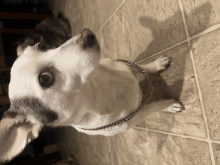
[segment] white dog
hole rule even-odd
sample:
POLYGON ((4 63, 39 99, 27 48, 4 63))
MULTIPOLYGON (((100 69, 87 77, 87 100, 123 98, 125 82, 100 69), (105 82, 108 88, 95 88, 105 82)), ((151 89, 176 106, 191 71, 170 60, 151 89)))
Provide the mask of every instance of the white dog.
POLYGON ((29 142, 37 137, 39 132, 44 125, 56 127, 57 126, 71 126, 81 132, 92 135, 100 135, 111 136, 125 131, 136 124, 143 121, 150 113, 160 111, 176 112, 180 111, 184 108, 181 103, 168 94, 165 90, 161 90, 156 83, 151 83, 154 81, 154 73, 165 69, 169 62, 168 57, 162 57, 151 63, 139 66, 150 75, 143 81, 145 84, 145 89, 140 86, 139 78, 143 73, 140 68, 133 64, 129 66, 129 62, 118 61, 110 59, 100 59, 100 48, 96 37, 89 29, 85 29, 79 34, 69 40, 59 47, 45 51, 40 51, 37 45, 27 47, 15 62, 12 67, 11 72, 11 80, 9 86, 9 96, 11 103, 10 109, 4 114, 0 124, 0 160, 5 161, 10 160, 22 151, 29 142), (143 105, 145 101, 149 102, 143 108, 143 105))

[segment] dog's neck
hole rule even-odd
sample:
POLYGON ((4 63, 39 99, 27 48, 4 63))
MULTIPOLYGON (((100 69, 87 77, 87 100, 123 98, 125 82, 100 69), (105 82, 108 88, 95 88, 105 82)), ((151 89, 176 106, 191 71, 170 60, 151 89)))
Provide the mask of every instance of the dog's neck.
POLYGON ((142 100, 142 93, 140 88, 139 83, 131 71, 129 66, 125 64, 112 60, 108 59, 104 59, 100 61, 100 64, 90 76, 89 79, 82 89, 79 95, 79 100, 82 101, 77 103, 84 105, 79 107, 85 108, 82 110, 76 110, 79 112, 86 112, 83 114, 75 115, 74 120, 74 125, 92 128, 97 127, 111 123, 120 119, 126 116, 137 108, 140 104, 142 100))

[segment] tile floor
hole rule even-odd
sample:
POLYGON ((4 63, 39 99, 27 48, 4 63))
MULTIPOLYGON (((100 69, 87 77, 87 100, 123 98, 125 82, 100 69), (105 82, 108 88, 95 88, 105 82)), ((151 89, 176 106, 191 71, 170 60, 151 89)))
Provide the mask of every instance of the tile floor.
POLYGON ((78 133, 72 128, 67 128, 65 134, 64 142, 66 146, 66 152, 71 151, 82 165, 175 165, 220 165, 220 110, 219 106, 220 90, 220 0, 57 0, 52 2, 53 12, 63 11, 66 16, 70 19, 72 27, 73 35, 88 27, 97 34, 101 46, 102 58, 109 57, 116 59, 121 58, 141 63, 147 63, 164 54, 172 58, 171 66, 161 74, 169 86, 171 90, 177 95, 184 104, 186 108, 183 112, 176 114, 169 114, 161 112, 154 113, 143 122, 124 133, 112 137, 94 136, 89 136, 84 134, 78 133))

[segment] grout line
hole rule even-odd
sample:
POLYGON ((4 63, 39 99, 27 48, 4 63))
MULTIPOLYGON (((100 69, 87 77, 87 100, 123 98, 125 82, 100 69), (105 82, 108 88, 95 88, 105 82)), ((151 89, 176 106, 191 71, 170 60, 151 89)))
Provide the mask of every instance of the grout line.
MULTIPOLYGON (((197 86, 198 92, 199 97, 202 109, 203 117, 206 127, 207 137, 207 139, 206 139, 209 145, 210 154, 211 158, 212 165, 215 165, 215 160, 212 147, 212 144, 209 133, 208 125, 206 116, 203 102, 201 90, 198 78, 198 74, 197 74, 195 62, 193 54, 191 49, 189 49, 191 61, 192 61, 194 73, 197 86)), ((188 28, 187 30, 187 25, 184 13, 183 5, 181 0, 177 0, 179 1, 179 5, 183 21, 186 34, 188 46, 189 48, 191 47, 190 42, 191 38, 189 37, 188 28)), ((205 33, 200 33, 203 34, 205 33)))
POLYGON ((201 141, 209 143, 210 142, 211 142, 215 143, 220 144, 220 141, 218 141, 212 140, 207 138, 195 137, 191 135, 184 135, 175 133, 169 132, 158 130, 151 129, 147 128, 137 127, 138 126, 133 126, 132 128, 146 131, 159 133, 167 135, 180 137, 183 138, 192 139, 201 141))
POLYGON ((218 25, 214 25, 207 29, 199 33, 192 36, 193 37, 188 36, 188 38, 183 41, 180 42, 176 44, 165 49, 154 54, 141 60, 135 63, 139 64, 142 63, 142 62, 154 57, 171 49, 182 44, 186 42, 189 42, 194 39, 202 36, 206 34, 214 31, 218 29, 220 29, 220 24, 216 24, 218 25))
POLYGON ((185 39, 185 40, 178 43, 165 49, 154 54, 141 60, 135 63, 139 64, 142 63, 142 62, 154 57, 169 50, 178 46, 186 42, 189 42, 193 39, 197 38, 206 34, 214 31, 218 29, 220 29, 220 24, 216 24, 218 25, 214 25, 207 29, 199 33, 194 35, 191 37, 188 36, 188 39, 185 39))
POLYGON ((183 20, 184 28, 187 39, 188 45, 190 40, 190 39, 187 27, 186 19, 185 18, 183 6, 181 0, 178 0, 181 13, 181 15, 183 20))
MULTIPOLYGON (((207 119, 205 112, 205 110, 203 102, 202 94, 200 88, 201 90, 200 86, 197 73, 196 69, 195 62, 192 51, 190 50, 189 49, 190 53, 190 56, 193 66, 194 73, 197 86, 199 99, 200 99, 200 103, 202 108, 203 118, 205 123, 207 135, 207 142, 209 143, 210 153, 212 161, 212 164, 215 165, 215 161, 212 148, 212 140, 210 138, 208 126, 207 119)), ((190 43, 189 44, 190 46, 190 43)))
POLYGON ((96 34, 98 34, 101 29, 106 25, 113 16, 120 8, 124 3, 126 0, 123 0, 122 2, 116 9, 113 13, 101 27, 96 34))
POLYGON ((86 148, 90 150, 102 159, 109 165, 110 165, 111 162, 110 162, 105 158, 100 155, 99 156, 99 152, 98 154, 94 149, 89 146, 86 146, 86 148))
POLYGON ((188 41, 186 40, 183 41, 176 44, 161 51, 152 55, 137 62, 135 63, 138 64, 139 64, 146 60, 147 60, 156 56, 169 50, 176 47, 177 46, 178 46, 188 41))
POLYGON ((99 155, 99 154, 89 147, 86 148, 95 154, 103 160, 109 165, 111 165, 108 163, 111 163, 106 160, 106 159, 99 155))
POLYGON ((92 150, 90 151, 94 153, 102 159, 109 164, 110 163, 112 163, 107 161, 109 160, 107 160, 96 152, 96 151, 89 146, 86 146, 86 149, 92 150))
POLYGON ((95 33, 96 36, 100 33, 102 29, 101 28, 98 30, 99 31, 95 33))
POLYGON ((211 140, 210 138, 211 142, 215 143, 220 144, 220 141, 211 140))
POLYGON ((220 24, 216 24, 218 25, 214 25, 203 31, 199 33, 192 36, 191 39, 194 39, 199 37, 203 35, 211 32, 216 30, 220 28, 220 24))
POLYGON ((192 139, 201 141, 205 141, 208 142, 207 138, 194 137, 189 135, 185 135, 173 133, 164 131, 151 129, 147 128, 143 128, 134 126, 133 128, 143 130, 152 132, 161 133, 167 135, 175 136, 183 138, 192 139))
POLYGON ((125 14, 127 23, 128 33, 130 41, 132 53, 132 61, 136 60, 135 59, 135 56, 133 47, 133 43, 131 37, 130 28, 129 27, 128 18, 127 11, 128 11, 126 7, 126 5, 124 5, 125 9, 125 14))

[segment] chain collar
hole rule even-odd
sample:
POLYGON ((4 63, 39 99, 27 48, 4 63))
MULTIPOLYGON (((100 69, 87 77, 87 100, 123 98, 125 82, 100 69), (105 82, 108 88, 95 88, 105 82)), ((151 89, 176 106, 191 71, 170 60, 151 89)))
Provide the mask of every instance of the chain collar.
POLYGON ((148 89, 148 96, 147 100, 134 111, 132 112, 126 117, 113 123, 100 127, 91 129, 87 129, 81 128, 83 130, 87 130, 92 131, 101 130, 113 127, 119 125, 120 125, 126 122, 135 116, 147 103, 150 99, 152 95, 153 89, 152 83, 151 82, 146 72, 140 67, 133 63, 126 60, 118 60, 116 61, 123 62, 128 65, 135 68, 143 74, 148 81, 149 82, 148 85, 149 86, 148 89))

